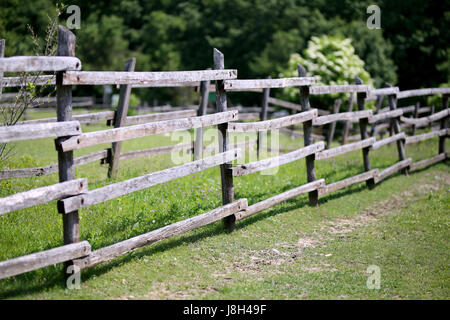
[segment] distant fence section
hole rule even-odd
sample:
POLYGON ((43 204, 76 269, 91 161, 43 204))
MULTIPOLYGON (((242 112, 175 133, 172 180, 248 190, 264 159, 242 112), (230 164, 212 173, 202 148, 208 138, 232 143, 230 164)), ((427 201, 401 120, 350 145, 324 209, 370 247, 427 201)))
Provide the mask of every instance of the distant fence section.
MULTIPOLYGON (((314 77, 307 77, 305 68, 298 66, 298 77, 274 79, 237 79, 237 70, 225 69, 224 55, 215 48, 213 54, 214 70, 159 72, 134 72, 134 58, 126 62, 125 71, 113 72, 81 71, 81 61, 75 57, 75 36, 61 25, 58 30, 58 57, 20 57, 0 58, 0 73, 45 71, 56 72, 61 81, 57 83, 57 118, 22 121, 15 126, 0 127, 0 143, 43 138, 54 138, 58 157, 58 163, 36 168, 4 170, 0 172, 0 179, 40 176, 58 172, 60 183, 23 192, 0 199, 0 215, 57 200, 57 209, 63 216, 64 244, 59 247, 0 262, 0 279, 17 275, 58 263, 63 263, 83 269, 108 261, 142 247, 220 220, 229 228, 233 228, 236 221, 241 220, 301 194, 308 194, 310 205, 317 206, 320 197, 358 183, 365 183, 370 188, 398 171, 407 172, 447 159, 445 140, 448 135, 448 120, 450 113, 448 107, 449 88, 435 88, 403 91, 391 86, 373 90, 358 78, 353 85, 316 86, 314 77), (81 241, 78 210, 217 166, 221 168, 222 206, 201 214, 94 251, 87 241, 81 241), (74 167, 97 161, 110 164, 109 177, 114 176, 120 160, 169 153, 175 150, 191 150, 194 159, 188 163, 90 190, 87 179, 75 179, 74 167), (235 200, 234 178, 281 166, 305 158, 307 183, 267 199, 249 205, 246 198, 235 200), (198 109, 174 110, 153 110, 159 113, 127 116, 130 91, 136 87, 161 87, 165 86, 187 86, 199 88, 200 100, 198 109), (120 98, 117 110, 77 115, 72 115, 72 85, 102 85, 106 84, 120 85, 120 98), (316 162, 342 155, 360 149, 364 170, 356 175, 336 182, 327 183, 326 179, 318 177, 315 170, 316 162), (142 137, 188 129, 197 129, 195 142, 121 153, 120 142, 142 137), (304 146, 279 155, 261 159, 260 152, 264 137, 262 133, 273 130, 303 137, 304 146), (397 109, 397 99, 442 93, 442 106, 439 112, 422 111, 419 105, 397 109), (407 157, 406 146, 435 137, 439 138, 438 154, 428 159, 416 162, 407 157), (310 108, 309 96, 348 92, 351 96, 347 111, 339 112, 342 101, 336 100, 330 111, 310 108), (392 143, 396 144, 399 159, 383 171, 371 167, 370 152, 392 143), (258 92, 262 94, 262 105, 257 108, 228 108, 227 92, 258 92), (301 96, 298 104, 270 97, 270 88, 297 87, 301 96), (220 134, 218 148, 203 145, 203 128, 216 125, 220 134), (259 160, 237 165, 232 163, 242 155, 241 147, 248 148, 256 143, 259 160), (257 140, 231 145, 229 133, 257 133, 257 140), (74 158, 72 151, 111 142, 111 148, 74 158), (330 147, 338 120, 345 123, 343 145, 330 147), (84 133, 80 125, 104 121, 115 128, 84 133), (431 126, 437 121, 440 125, 429 133, 408 135, 401 129, 410 126, 416 128, 431 126), (270 119, 267 114, 276 110, 268 105, 294 110, 294 114, 270 119), (216 110, 208 110, 207 102, 209 90, 216 92, 216 110), (348 134, 351 123, 358 123, 360 133, 352 143, 348 134), (327 137, 313 134, 313 127, 329 126, 327 137), (390 137, 377 139, 375 133, 380 127, 390 130, 390 137), (366 101, 376 101, 376 111, 366 110, 366 101), (382 109, 383 97, 388 98, 389 108, 382 109), (213 148, 216 153, 211 156, 204 156, 204 152, 213 148), (302 133, 293 129, 294 125, 302 125, 302 133), (412 118, 405 116, 412 111, 416 116, 412 118), (253 122, 242 122, 242 120, 258 120, 253 122), (210 81, 216 81, 213 88, 210 81)), ((20 85, 20 78, 0 78, 3 87, 20 85)), ((46 75, 39 79, 40 84, 54 83, 54 78, 46 75)))

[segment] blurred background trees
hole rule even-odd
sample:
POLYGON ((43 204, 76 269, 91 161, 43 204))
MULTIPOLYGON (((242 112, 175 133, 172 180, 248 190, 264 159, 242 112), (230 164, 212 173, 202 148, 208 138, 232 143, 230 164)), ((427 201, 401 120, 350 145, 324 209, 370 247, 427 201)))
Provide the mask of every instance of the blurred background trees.
MULTIPOLYGON (((125 60, 132 56, 137 58, 136 71, 179 70, 205 69, 212 66, 212 48, 217 46, 225 55, 226 68, 239 68, 239 78, 276 77, 286 71, 294 53, 308 59, 305 55, 309 42, 327 35, 331 39, 341 39, 345 45, 349 39, 355 55, 364 62, 364 68, 376 88, 382 86, 386 81, 398 85, 403 89, 436 86, 449 81, 450 67, 449 51, 450 3, 444 0, 428 1, 381 0, 376 3, 381 9, 381 30, 369 30, 366 26, 367 14, 366 9, 374 1, 332 0, 155 0, 149 1, 127 0, 93 1, 71 0, 69 4, 78 5, 81 9, 81 29, 73 31, 77 36, 77 56, 83 61, 83 70, 122 70, 125 60)), ((56 0, 38 0, 28 3, 18 0, 1 0, 0 5, 0 38, 6 38, 6 56, 32 54, 33 44, 26 27, 28 23, 40 34, 45 34, 48 17, 54 15, 56 0)), ((150 102, 156 98, 161 102, 186 103, 196 102, 196 94, 178 89, 133 89, 140 98, 150 102)), ((79 94, 95 93, 100 96, 102 88, 78 87, 79 94)), ((242 94, 233 99, 241 99, 244 104, 255 97, 242 94)), ((67 14, 59 20, 64 23, 67 14)))

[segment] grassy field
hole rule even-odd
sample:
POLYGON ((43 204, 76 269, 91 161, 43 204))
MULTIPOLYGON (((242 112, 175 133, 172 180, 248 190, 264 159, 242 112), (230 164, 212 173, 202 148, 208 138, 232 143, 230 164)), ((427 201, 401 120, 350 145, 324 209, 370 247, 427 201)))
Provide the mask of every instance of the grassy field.
MULTIPOLYGON (((0 281, 0 298, 27 299, 272 299, 320 299, 329 298, 352 299, 448 299, 450 282, 449 263, 449 193, 450 175, 447 163, 441 163, 405 176, 400 174, 387 179, 370 192, 362 183, 321 198, 319 208, 308 207, 306 195, 299 197, 238 223, 235 232, 226 232, 220 222, 142 249, 108 263, 84 271, 81 290, 66 290, 61 264, 0 281), (381 289, 369 290, 366 285, 369 265, 379 266, 381 273, 381 289)), ((221 205, 220 173, 218 167, 80 210, 81 239, 89 241, 94 250, 210 210, 221 205)), ((62 245, 62 223, 54 202, 0 216, 0 261, 62 245)), ((305 160, 283 165, 275 175, 253 174, 235 179, 235 198, 248 198, 250 204, 306 183, 305 160)), ((107 167, 93 163, 76 168, 76 177, 87 177, 91 189, 173 166, 170 154, 155 157, 121 161, 118 177, 114 181, 106 180, 107 167)), ((15 143, 15 154, 4 167, 21 168, 45 165, 58 161, 52 139, 15 143)), ((340 157, 316 163, 316 175, 330 183, 363 172, 361 150, 340 157)), ((48 176, 0 181, 0 197, 58 182, 57 173, 48 176)), ((166 134, 124 142, 122 152, 178 143, 166 134)), ((395 144, 371 152, 372 167, 383 169, 394 163, 398 157, 395 144)), ((407 156, 417 161, 437 154, 437 138, 428 141, 407 147, 407 156)), ((282 147, 294 148, 303 146, 302 140, 279 136, 282 147)), ((110 146, 104 145, 80 150, 75 156, 89 153, 110 146)), ((82 126, 84 132, 104 129, 101 125, 82 126)), ((41 113, 39 117, 51 116, 41 113)))

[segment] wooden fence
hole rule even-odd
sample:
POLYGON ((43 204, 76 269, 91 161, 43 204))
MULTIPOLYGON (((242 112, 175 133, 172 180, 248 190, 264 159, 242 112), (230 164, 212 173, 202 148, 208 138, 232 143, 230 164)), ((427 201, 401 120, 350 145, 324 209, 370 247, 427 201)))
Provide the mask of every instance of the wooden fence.
POLYGON ((319 197, 357 183, 365 182, 369 188, 402 169, 403 173, 447 159, 445 140, 448 134, 448 104, 449 88, 402 91, 392 87, 372 90, 359 79, 352 85, 315 86, 314 77, 306 77, 306 70, 299 65, 297 78, 237 80, 237 71, 225 69, 224 55, 214 48, 214 70, 162 72, 134 72, 134 59, 128 61, 123 72, 81 72, 81 63, 75 56, 75 36, 63 26, 58 28, 58 57, 20 57, 0 58, 0 72, 17 72, 44 71, 57 72, 57 118, 26 121, 17 126, 0 127, 0 143, 49 137, 54 138, 58 156, 58 163, 39 168, 13 170, 0 172, 0 178, 24 177, 58 172, 60 183, 16 194, 0 199, 0 215, 58 199, 58 211, 63 215, 64 244, 60 247, 0 262, 0 279, 45 267, 59 262, 84 269, 133 251, 139 248, 223 219, 226 228, 233 228, 236 222, 294 197, 308 193, 310 204, 317 207, 319 197), (208 212, 114 244, 94 251, 87 242, 80 239, 78 210, 220 165, 222 186, 222 206, 208 212), (195 156, 193 161, 160 171, 90 190, 87 179, 75 179, 75 167, 93 161, 103 160, 110 164, 109 176, 117 170, 118 160, 164 153, 179 148, 193 149, 195 156), (249 205, 246 198, 234 200, 234 178, 279 166, 305 158, 307 183, 265 200, 249 205), (154 86, 200 86, 201 98, 198 111, 190 110, 126 117, 131 87, 154 86), (232 146, 229 139, 229 132, 255 132, 261 137, 260 132, 279 130, 301 123, 303 128, 304 147, 273 157, 233 166, 233 161, 240 157, 241 150, 232 146), (202 157, 202 130, 193 143, 120 153, 120 142, 151 135, 217 125, 220 133, 218 154, 202 157), (72 116, 72 85, 98 85, 119 84, 121 91, 118 111, 72 116), (315 174, 315 162, 344 154, 361 149, 364 172, 337 182, 328 184, 315 174), (326 149, 323 141, 314 143, 313 126, 333 125, 336 121, 359 122, 360 141, 326 149), (264 94, 257 122, 238 122, 241 111, 227 109, 229 91, 255 91, 264 94), (429 94, 443 94, 441 111, 422 118, 405 118, 405 109, 397 109, 397 99, 429 94), (339 112, 325 113, 310 107, 309 96, 336 93, 345 92, 356 96, 357 111, 339 112), (293 87, 300 89, 300 103, 294 107, 298 113, 280 118, 267 119, 268 103, 288 106, 285 102, 270 97, 270 88, 293 87), (439 154, 433 157, 416 163, 406 156, 405 145, 439 136, 439 154), (383 171, 370 167, 370 151, 395 142, 398 150, 398 161, 383 171), (439 130, 424 134, 408 136, 401 130, 401 122, 419 127, 438 121, 440 125, 439 130), (387 120, 393 133, 389 138, 378 140, 370 134, 369 125, 374 125, 387 120), (77 158, 73 158, 73 150, 110 142, 112 148, 77 158), (106 120, 115 128, 83 134, 80 124, 106 120), (365 111, 366 101, 373 98, 379 100, 381 96, 388 96, 389 110, 365 111), (207 114, 206 100, 211 81, 215 81, 216 109, 215 114, 207 114))

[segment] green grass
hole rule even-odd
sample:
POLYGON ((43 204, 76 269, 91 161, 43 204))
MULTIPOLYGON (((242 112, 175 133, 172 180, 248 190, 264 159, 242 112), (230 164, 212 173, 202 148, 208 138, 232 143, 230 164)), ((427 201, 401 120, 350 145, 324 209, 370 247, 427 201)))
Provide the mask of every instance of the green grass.
MULTIPOLYGON (((280 299, 314 298, 434 298, 447 299, 449 295, 448 256, 448 165, 441 163, 404 177, 400 174, 386 180, 370 191, 360 184, 321 198, 319 208, 307 207, 307 196, 300 196, 238 223, 237 228, 233 233, 226 232, 219 222, 145 248, 83 272, 82 290, 65 290, 61 264, 0 281, 0 298, 52 299, 133 298, 280 299), (381 268, 382 285, 380 290, 368 290, 365 285, 367 267, 373 263, 381 268), (366 221, 358 221, 369 211, 379 206, 386 207, 388 214, 378 214, 366 221), (344 219, 351 221, 351 232, 335 232, 344 219), (298 242, 304 240, 307 246, 302 249, 298 242), (421 185, 439 187, 430 189, 421 185)), ((220 171, 217 167, 128 195, 80 211, 81 239, 89 241, 94 250, 114 243, 208 211, 221 205, 220 171)), ((61 218, 54 202, 0 216, 0 261, 59 246, 62 242, 62 227, 61 218)), ((253 174, 235 179, 235 198, 248 198, 249 205, 307 182, 305 164, 303 160, 281 166, 275 175, 253 174)), ((163 169, 172 166, 169 154, 155 157, 121 161, 118 178, 113 181, 106 180, 107 167, 94 163, 76 168, 76 177, 88 177, 90 189, 163 169)), ((16 154, 5 166, 13 168, 33 167, 57 162, 52 139, 41 139, 14 144, 16 154)), ((363 172, 361 150, 332 159, 316 162, 316 175, 330 183, 363 172)), ((43 177, 0 181, 0 197, 59 182, 56 174, 43 177)), ((122 152, 178 143, 164 134, 124 142, 122 152)), ((397 161, 396 144, 371 152, 372 167, 383 169, 397 161)), ((417 161, 437 154, 437 138, 407 148, 407 155, 417 161)), ((304 146, 301 138, 293 140, 280 135, 280 145, 291 148, 304 146)), ((75 156, 92 152, 110 146, 104 145, 80 150, 75 156)), ((83 126, 84 132, 105 129, 102 125, 83 126)), ((46 118, 52 114, 39 114, 46 118)))

